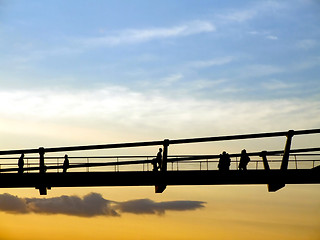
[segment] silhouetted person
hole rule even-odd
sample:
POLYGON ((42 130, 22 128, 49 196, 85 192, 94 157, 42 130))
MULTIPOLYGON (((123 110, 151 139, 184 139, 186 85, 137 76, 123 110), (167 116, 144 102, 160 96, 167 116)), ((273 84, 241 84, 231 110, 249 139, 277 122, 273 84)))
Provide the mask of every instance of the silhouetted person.
POLYGON ((23 173, 24 169, 23 170, 24 164, 24 154, 22 153, 18 161, 18 166, 19 168, 18 173, 21 174, 23 173))
POLYGON ((219 164, 218 162, 218 167, 220 171, 228 171, 229 169, 231 160, 229 154, 224 151, 222 152, 224 153, 220 154, 219 164))
POLYGON ((249 163, 250 159, 245 149, 243 149, 241 153, 240 161, 239 166, 239 170, 247 170, 247 164, 249 163))
POLYGON ((151 164, 152 162, 153 170, 154 171, 158 171, 157 162, 157 158, 153 158, 151 164))
POLYGON ((65 159, 63 165, 63 173, 66 173, 68 168, 69 168, 69 162, 68 155, 65 155, 64 157, 65 159))
POLYGON ((162 164, 162 148, 159 148, 159 152, 157 154, 156 161, 158 165, 157 168, 160 169, 162 164))

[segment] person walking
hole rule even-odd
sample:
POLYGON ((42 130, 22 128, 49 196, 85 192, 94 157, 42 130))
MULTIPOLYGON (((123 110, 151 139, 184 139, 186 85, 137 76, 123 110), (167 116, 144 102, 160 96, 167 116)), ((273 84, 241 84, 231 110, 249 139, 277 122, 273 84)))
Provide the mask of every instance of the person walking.
POLYGON ((18 173, 21 174, 22 174, 24 170, 23 167, 24 169, 24 154, 22 153, 18 161, 18 168, 19 166, 18 173))
POLYGON ((246 150, 247 149, 243 149, 241 152, 239 167, 239 170, 243 170, 245 171, 247 170, 247 166, 250 160, 250 158, 247 153, 246 150))
POLYGON ((63 173, 66 173, 68 168, 69 168, 69 162, 68 155, 65 155, 64 157, 65 159, 63 165, 63 173))

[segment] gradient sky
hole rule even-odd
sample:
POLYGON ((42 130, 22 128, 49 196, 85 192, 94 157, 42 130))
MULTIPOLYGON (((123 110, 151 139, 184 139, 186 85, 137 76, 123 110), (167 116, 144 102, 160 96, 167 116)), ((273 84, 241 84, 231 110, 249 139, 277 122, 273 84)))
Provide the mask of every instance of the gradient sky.
MULTIPOLYGON (((0 135, 1 149, 49 147, 84 144, 92 144, 185 138, 234 134, 320 128, 320 2, 315 0, 271 1, 153 1, 32 1, 0 0, 0 135)), ((162 194, 154 194, 152 187, 116 188, 51 189, 47 197, 77 196, 79 201, 92 192, 115 204, 116 210, 121 216, 104 216, 82 217, 65 214, 46 214, 30 211, 24 213, 11 211, 4 204, 12 197, 18 202, 40 197, 35 189, 0 189, 0 240, 33 239, 107 239, 213 239, 302 239, 320 239, 320 186, 289 186, 276 193, 268 193, 265 186, 213 186, 187 187, 170 187, 162 194), (187 201, 202 204, 200 208, 179 210, 171 208, 161 215, 157 212, 140 214, 121 212, 120 205, 135 199, 149 199, 152 206, 167 206, 169 201, 187 201)), ((239 153, 244 146, 249 150, 279 150, 283 148, 285 138, 272 140, 246 141, 238 143, 223 143, 186 146, 170 148, 169 153, 199 153, 218 154, 223 150, 239 153)), ((319 137, 294 138, 293 147, 319 147, 319 137)), ((113 154, 155 154, 158 149, 122 150, 113 154)))

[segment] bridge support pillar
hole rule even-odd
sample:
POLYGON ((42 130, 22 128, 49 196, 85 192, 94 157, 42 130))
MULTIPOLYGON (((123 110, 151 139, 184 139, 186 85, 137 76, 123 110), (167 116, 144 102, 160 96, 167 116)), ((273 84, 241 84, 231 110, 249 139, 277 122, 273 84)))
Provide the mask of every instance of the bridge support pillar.
POLYGON ((162 172, 166 172, 167 170, 167 160, 168 152, 169 140, 167 139, 165 139, 163 145, 163 155, 162 159, 161 170, 162 172))
MULTIPOLYGON (((274 182, 275 183, 270 183, 266 186, 268 186, 268 192, 274 192, 280 189, 285 186, 285 184, 274 182)), ((270 169, 267 158, 267 153, 266 151, 262 151, 260 154, 260 157, 262 157, 264 168, 265 170, 269 172, 270 170, 270 169)))
MULTIPOLYGON (((169 139, 165 139, 163 143, 163 152, 161 168, 161 173, 165 173, 167 170, 167 159, 168 153, 169 139)), ((160 183, 162 184, 155 185, 155 193, 161 193, 165 190, 167 185, 164 183, 160 183)), ((163 178, 164 174, 159 175, 163 178)), ((166 179, 161 179, 162 182, 166 181, 164 180, 166 179)))
MULTIPOLYGON (((44 160, 45 149, 42 147, 40 147, 39 150, 39 172, 41 176, 42 179, 45 174, 46 172, 46 168, 44 160)), ((40 184, 40 185, 35 188, 38 189, 39 189, 40 195, 47 195, 47 189, 51 189, 51 188, 46 186, 42 184, 40 184)))
MULTIPOLYGON (((290 152, 291 146, 292 138, 294 135, 294 130, 289 130, 287 134, 287 139, 284 151, 282 160, 280 169, 282 170, 280 171, 286 171, 288 168, 288 164, 290 152)), ((279 182, 281 183, 276 183, 268 184, 268 191, 270 192, 274 192, 286 186, 284 185, 286 184, 279 182)))
POLYGON ((41 186, 36 187, 37 190, 38 188, 40 195, 47 195, 47 189, 49 189, 50 191, 51 187, 49 187, 41 185, 41 186))
POLYGON ((43 147, 40 147, 39 150, 39 167, 40 171, 39 169, 40 174, 44 174, 46 171, 46 167, 44 161, 44 157, 45 151, 43 147))
POLYGON ((281 170, 287 170, 288 166, 289 157, 290 153, 291 144, 293 135, 294 135, 294 130, 289 130, 287 135, 287 139, 285 147, 283 156, 281 166, 281 170))

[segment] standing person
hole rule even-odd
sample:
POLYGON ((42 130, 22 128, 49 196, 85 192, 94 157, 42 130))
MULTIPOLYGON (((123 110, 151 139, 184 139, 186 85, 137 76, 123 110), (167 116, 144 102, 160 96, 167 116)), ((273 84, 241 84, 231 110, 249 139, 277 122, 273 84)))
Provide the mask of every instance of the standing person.
POLYGON ((157 158, 153 158, 151 163, 153 167, 153 171, 158 171, 157 162, 157 158))
POLYGON ((19 168, 18 173, 21 174, 23 173, 24 169, 23 170, 24 164, 24 154, 22 153, 18 161, 18 166, 19 168))
POLYGON ((156 168, 161 169, 162 161, 162 148, 159 148, 159 152, 157 153, 156 162, 158 163, 158 167, 156 168))
POLYGON ((231 161, 230 157, 228 153, 225 153, 225 158, 226 170, 229 170, 231 162, 231 161))
POLYGON ((224 153, 220 154, 219 164, 218 162, 218 167, 220 171, 225 171, 229 170, 230 165, 231 161, 229 154, 224 151, 222 152, 224 153))
POLYGON ((243 171, 247 170, 247 164, 249 163, 250 159, 245 149, 244 148, 241 152, 241 154, 239 166, 239 170, 245 170, 243 171))
POLYGON ((69 168, 69 162, 68 155, 65 155, 64 157, 65 159, 63 165, 63 173, 66 173, 68 168, 69 168))

